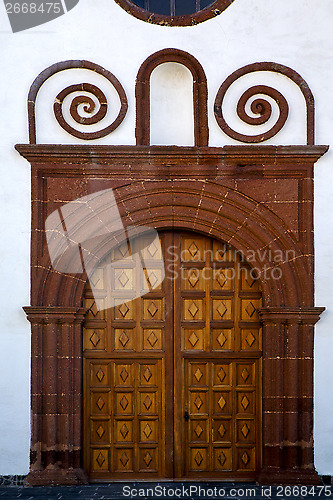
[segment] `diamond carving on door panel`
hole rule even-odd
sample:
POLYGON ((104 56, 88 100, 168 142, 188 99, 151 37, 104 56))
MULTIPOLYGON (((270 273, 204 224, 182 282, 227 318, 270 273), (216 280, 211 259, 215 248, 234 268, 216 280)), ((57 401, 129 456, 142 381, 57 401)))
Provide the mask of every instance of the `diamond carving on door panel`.
POLYGON ((216 279, 216 280, 219 284, 222 289, 227 281, 227 278, 224 272, 222 271, 220 271, 217 276, 216 279))
POLYGON ((150 397, 147 395, 143 403, 145 407, 147 410, 148 411, 152 405, 152 401, 150 397))
POLYGON ((97 457, 96 460, 97 464, 98 462, 99 467, 102 467, 105 461, 104 455, 100 452, 97 457))
POLYGON ((122 346, 125 348, 130 339, 129 338, 126 332, 124 331, 123 331, 119 338, 119 340, 122 346))
POLYGON ((200 452, 198 451, 195 456, 194 459, 198 467, 200 466, 204 459, 203 458, 200 452))
POLYGON ((151 303, 147 309, 149 313, 152 316, 150 317, 154 317, 156 313, 158 310, 158 309, 153 301, 152 303, 151 301, 151 303))
POLYGON ((96 317, 98 315, 99 311, 96 305, 95 301, 94 301, 89 309, 88 313, 91 313, 93 317, 96 317))
POLYGON ((198 278, 197 272, 196 274, 193 270, 189 278, 188 279, 189 282, 192 288, 194 288, 198 282, 199 280, 199 276, 198 278))
POLYGON ((248 462, 249 464, 250 459, 247 453, 245 452, 244 452, 241 458, 241 459, 245 466, 247 466, 248 462))
POLYGON ((194 403, 198 410, 200 409, 203 403, 203 402, 199 396, 198 395, 194 401, 194 403))
POLYGON ((143 350, 147 350, 151 351, 152 349, 156 350, 160 350, 163 349, 163 336, 164 328, 158 329, 147 328, 146 330, 144 327, 143 334, 143 350))
POLYGON ((197 381, 199 382, 201 379, 203 375, 203 374, 199 368, 198 367, 194 375, 197 381))
POLYGON ((216 309, 222 319, 223 317, 227 311, 227 307, 225 305, 223 301, 221 301, 216 309))
POLYGON ((253 316, 256 311, 256 309, 252 302, 251 301, 245 309, 246 312, 250 318, 253 316))
POLYGON ((226 430, 223 424, 221 424, 218 429, 219 435, 220 433, 221 438, 223 438, 224 434, 225 436, 226 430))
POLYGON ((198 424, 195 429, 195 431, 194 431, 198 438, 200 438, 201 435, 203 431, 202 426, 201 428, 200 424, 198 424))
POLYGON ((199 310, 199 309, 195 303, 196 302, 192 302, 188 309, 188 310, 193 318, 194 318, 199 310))
POLYGON ((96 333, 98 332, 94 331, 90 338, 90 341, 95 348, 96 348, 98 344, 100 341, 100 336, 96 333))
POLYGON ((129 251, 127 243, 122 244, 119 248, 118 246, 118 249, 119 251, 124 258, 128 253, 128 249, 129 251))
POLYGON ((124 395, 120 401, 120 405, 124 411, 126 409, 129 403, 126 397, 124 395))
POLYGON ((154 242, 152 243, 150 244, 152 245, 149 245, 148 249, 147 249, 149 253, 152 256, 150 257, 154 257, 158 249, 158 248, 154 242))
POLYGON ((102 280, 103 274, 103 270, 101 269, 97 269, 89 278, 90 286, 92 285, 95 289, 97 288, 102 289, 103 287, 103 278, 102 280))
POLYGON ((220 407, 222 411, 225 406, 226 404, 225 398, 224 400, 223 396, 221 396, 218 401, 218 404, 220 407))
POLYGON ((221 367, 218 373, 217 374, 217 375, 221 382, 223 382, 224 378, 225 380, 226 374, 222 367, 221 367))
POLYGON ((246 438, 248 435, 250 431, 250 430, 247 424, 244 424, 242 428, 241 427, 241 431, 244 437, 246 438))
POLYGON ((223 466, 225 463, 227 459, 224 453, 221 451, 218 456, 217 458, 221 466, 223 466))
POLYGON ((129 458, 126 453, 127 452, 123 452, 123 453, 120 458, 120 461, 124 468, 127 464, 129 460, 129 458))
POLYGON ((129 375, 126 369, 124 367, 120 373, 120 376, 123 382, 125 382, 127 379, 129 375))
POLYGON ((145 463, 148 468, 151 463, 153 459, 152 458, 149 452, 147 452, 143 460, 144 460, 145 463))
POLYGON ((125 439, 129 432, 128 428, 127 428, 126 424, 123 424, 123 425, 120 430, 121 436, 122 434, 123 439, 125 439))
POLYGON ((244 368, 241 374, 241 376, 245 383, 247 381, 250 375, 250 374, 246 368, 244 368))
POLYGON ((152 288, 154 288, 156 284, 159 280, 158 278, 153 271, 148 275, 148 280, 150 285, 151 285, 152 288))
POLYGON ((104 380, 105 375, 104 371, 100 368, 96 374, 96 376, 100 383, 101 381, 102 383, 103 378, 104 380))
POLYGON ((105 373, 104 372, 100 367, 96 374, 96 376, 100 383, 101 381, 102 383, 102 381, 105 376, 105 373))
POLYGON ((227 245, 223 246, 224 247, 218 249, 216 253, 217 254, 216 256, 216 260, 223 260, 223 258, 225 255, 228 249, 228 246, 227 245))
POLYGON ((190 254, 192 257, 196 256, 199 250, 199 249, 195 243, 194 240, 188 248, 188 250, 190 254))
POLYGON ((96 403, 96 404, 100 411, 101 411, 105 404, 105 402, 101 396, 100 396, 96 403))
POLYGON ((195 346, 198 342, 199 341, 199 337, 196 335, 194 331, 193 331, 191 335, 188 340, 189 340, 189 341, 193 348, 194 346, 195 348, 195 346))
POLYGON ((253 285, 256 281, 252 276, 251 278, 251 273, 247 272, 247 270, 245 270, 245 274, 246 276, 245 280, 247 284, 251 289, 253 285))
POLYGON ((100 439, 102 438, 105 433, 105 430, 103 426, 101 424, 96 431, 96 432, 100 439))
MULTIPOLYGON (((115 342, 114 347, 115 351, 130 350, 134 350, 135 348, 135 329, 121 329, 115 328, 113 333, 112 334, 112 339, 113 337, 115 342)), ((116 318, 120 320, 122 319, 120 318, 116 318)))
POLYGON ((118 282, 120 283, 123 288, 125 287, 129 280, 129 278, 125 272, 126 271, 123 271, 118 278, 118 282))
POLYGON ((151 331, 151 332, 147 339, 149 343, 152 347, 154 347, 158 340, 158 338, 155 334, 154 331, 151 331))
POLYGON ((151 380, 152 374, 148 367, 147 367, 143 374, 144 377, 147 382, 149 382, 150 378, 151 380))
POLYGON ((256 339, 255 338, 253 334, 251 333, 253 332, 249 332, 247 336, 246 337, 246 341, 249 346, 252 347, 252 346, 256 339))
POLYGON ((147 423, 143 431, 147 439, 148 439, 152 432, 152 429, 151 428, 147 423))
POLYGON ((225 343, 227 339, 227 338, 222 331, 217 338, 217 340, 222 348, 225 343))
POLYGON ((241 401, 241 404, 245 411, 247 409, 250 403, 247 397, 245 396, 244 395, 241 401))
POLYGON ((119 307, 119 311, 123 317, 124 319, 127 314, 129 310, 128 306, 124 303, 119 307))

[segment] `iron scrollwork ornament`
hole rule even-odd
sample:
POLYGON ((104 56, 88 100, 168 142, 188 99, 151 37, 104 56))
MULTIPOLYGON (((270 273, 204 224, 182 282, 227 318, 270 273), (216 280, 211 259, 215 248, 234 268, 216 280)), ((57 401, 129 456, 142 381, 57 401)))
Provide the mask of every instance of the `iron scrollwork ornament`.
MULTIPOLYGON (((61 127, 73 136, 85 139, 92 139, 96 138, 96 132, 81 132, 73 128, 66 120, 63 114, 62 110, 64 99, 72 93, 79 91, 88 92, 94 96, 98 101, 99 108, 96 112, 96 103, 92 98, 86 95, 76 96, 72 100, 69 111, 71 116, 77 124, 90 125, 98 123, 106 116, 108 107, 105 94, 96 86, 88 83, 79 84, 70 86, 61 91, 57 96, 54 103, 54 113, 57 120, 61 127), (82 104, 83 106, 83 111, 88 114, 93 116, 80 116, 79 109, 82 104)), ((112 124, 97 133, 100 138, 101 137, 113 131, 112 124)))
POLYGON ((45 81, 58 72, 70 69, 87 69, 104 77, 110 82, 117 92, 120 102, 120 109, 118 114, 112 123, 100 130, 89 132, 79 131, 67 122, 63 112, 63 107, 65 99, 73 93, 83 92, 86 94, 78 95, 74 95, 69 108, 69 112, 73 120, 78 124, 89 126, 100 122, 106 117, 108 109, 108 104, 107 99, 103 91, 95 85, 88 83, 81 83, 69 86, 64 89, 56 96, 54 104, 54 113, 58 122, 63 129, 73 136, 85 140, 91 140, 100 138, 106 136, 115 130, 122 122, 127 112, 128 106, 127 98, 124 89, 116 77, 110 72, 104 68, 96 64, 84 60, 82 61, 73 60, 58 63, 51 66, 38 75, 31 87, 28 99, 29 129, 30 143, 36 144, 35 104, 38 91, 45 81), (80 114, 81 107, 88 117, 80 114))
POLYGON ((307 144, 313 144, 314 125, 313 124, 314 118, 313 97, 306 83, 301 76, 291 69, 285 66, 274 63, 265 62, 251 64, 243 67, 233 73, 224 81, 219 90, 216 97, 214 107, 215 117, 219 126, 226 135, 238 141, 248 143, 259 143, 267 140, 275 136, 284 126, 288 117, 289 111, 289 107, 286 99, 279 91, 269 86, 263 85, 252 86, 242 94, 237 104, 237 115, 246 124, 255 126, 265 124, 272 117, 272 105, 265 96, 267 96, 274 100, 278 107, 279 114, 277 119, 271 128, 265 132, 254 135, 249 135, 240 133, 231 128, 227 123, 224 117, 223 110, 223 103, 226 93, 233 83, 241 77, 250 73, 262 71, 267 71, 279 73, 288 77, 298 85, 305 98, 307 106, 307 144), (248 114, 247 107, 249 100, 256 96, 259 96, 251 102, 249 107, 252 113, 258 116, 251 116, 248 114))

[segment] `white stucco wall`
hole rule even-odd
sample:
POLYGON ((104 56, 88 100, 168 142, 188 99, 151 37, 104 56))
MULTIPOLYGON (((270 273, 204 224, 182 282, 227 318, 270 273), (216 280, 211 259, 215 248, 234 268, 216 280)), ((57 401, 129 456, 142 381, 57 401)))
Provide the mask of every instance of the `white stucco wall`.
MULTIPOLYGON (((134 85, 137 72, 144 59, 157 50, 171 46, 188 51, 200 61, 206 73, 209 89, 209 110, 210 144, 216 146, 233 143, 218 127, 213 116, 213 105, 216 93, 223 80, 233 71, 246 64, 259 61, 274 61, 291 67, 303 76, 313 91, 316 101, 316 144, 331 144, 333 135, 333 101, 330 94, 333 81, 333 39, 331 32, 333 5, 332 0, 237 0, 220 16, 194 27, 184 28, 169 28, 146 24, 128 15, 112 0, 80 0, 78 6, 64 16, 42 26, 12 35, 3 3, 0 3, 1 98, 1 144, 0 149, 1 181, 0 185, 2 237, 0 241, 1 310, 0 357, 0 474, 25 474, 28 470, 29 436, 29 414, 30 328, 21 307, 29 304, 30 165, 13 150, 14 143, 28 143, 26 108, 26 98, 30 84, 41 70, 56 62, 69 59, 87 59, 107 68, 120 80, 128 96, 129 110, 123 123, 112 135, 95 142, 107 144, 135 144, 134 131, 135 119, 134 85)), ((333 474, 333 393, 330 386, 333 375, 333 336, 331 332, 333 325, 333 263, 330 252, 333 248, 333 192, 332 153, 328 152, 316 165, 315 220, 316 266, 316 305, 328 308, 316 329, 315 352, 315 464, 320 474, 333 474)), ((283 77, 272 77, 280 90, 287 95, 291 109, 290 119, 284 131, 268 143, 305 144, 304 105, 298 91, 283 77)), ((38 138, 44 142, 82 142, 69 136, 59 128, 52 115, 53 83, 41 94, 38 103, 38 138)), ((174 140, 164 133, 168 107, 163 86, 163 68, 154 77, 153 101, 165 110, 166 115, 155 113, 154 143, 162 143, 174 140)), ((175 120, 179 127, 179 144, 186 144, 191 134, 186 127, 191 119, 191 109, 183 99, 182 115, 175 120)), ((188 81, 186 71, 182 74, 174 70, 175 90, 188 81)), ((230 114, 231 103, 226 111, 230 114)))

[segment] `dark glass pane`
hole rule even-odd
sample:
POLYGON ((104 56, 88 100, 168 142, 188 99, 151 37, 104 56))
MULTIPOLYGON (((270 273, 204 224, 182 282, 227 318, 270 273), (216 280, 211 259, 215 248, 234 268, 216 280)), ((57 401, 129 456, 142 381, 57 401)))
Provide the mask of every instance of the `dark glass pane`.
POLYGON ((170 16, 171 14, 170 4, 170 0, 149 0, 149 8, 148 10, 153 13, 162 15, 166 15, 170 16))
POLYGON ((213 4, 214 2, 211 0, 200 0, 200 10, 204 9, 204 8, 209 6, 213 4))
POLYGON ((185 15, 192 14, 196 12, 196 0, 175 0, 175 14, 178 15, 185 15))
POLYGON ((145 0, 132 0, 134 4, 144 9, 145 7, 145 0))

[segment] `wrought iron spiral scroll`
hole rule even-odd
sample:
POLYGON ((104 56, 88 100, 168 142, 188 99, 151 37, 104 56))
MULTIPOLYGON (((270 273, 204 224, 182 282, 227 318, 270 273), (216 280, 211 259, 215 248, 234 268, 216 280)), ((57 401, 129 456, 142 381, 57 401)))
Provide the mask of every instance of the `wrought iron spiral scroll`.
POLYGON ((253 100, 250 106, 251 112, 258 116, 254 117, 249 115, 246 108, 248 101, 253 97, 260 94, 271 97, 276 103, 279 109, 279 115, 277 120, 273 126, 267 131, 253 136, 242 134, 232 129, 227 123, 224 118, 222 108, 224 98, 227 91, 230 86, 239 76, 234 74, 235 78, 230 79, 230 77, 222 84, 217 95, 214 108, 217 121, 220 127, 228 136, 241 142, 254 143, 262 142, 275 136, 283 127, 287 119, 289 111, 289 107, 287 102, 283 95, 277 90, 271 87, 264 85, 260 85, 254 86, 245 91, 240 98, 237 104, 237 114, 242 121, 250 125, 261 125, 267 122, 272 117, 272 107, 269 101, 263 97, 259 97, 253 100))
MULTIPOLYGON (((55 99, 54 108, 55 117, 64 130, 77 137, 82 137, 82 134, 84 134, 84 138, 88 138, 87 134, 90 136, 95 133, 83 133, 78 131, 71 126, 66 120, 63 114, 63 107, 64 99, 72 93, 80 91, 88 92, 95 96, 98 101, 99 108, 96 112, 96 106, 95 102, 91 97, 84 95, 74 97, 72 101, 69 109, 71 117, 79 124, 88 125, 95 124, 102 120, 107 115, 107 100, 105 95, 97 86, 87 83, 83 83, 81 84, 73 85, 66 88, 59 93, 55 99), (80 105, 83 105, 83 109, 87 114, 91 114, 93 116, 81 116, 79 113, 79 109, 80 105)), ((101 138, 104 134, 105 130, 104 128, 103 135, 99 135, 101 138)), ((108 130, 108 134, 112 130, 108 130)))
POLYGON ((69 109, 71 117, 79 124, 90 125, 98 123, 106 116, 108 108, 107 99, 105 95, 99 88, 92 84, 85 83, 68 86, 58 94, 54 103, 54 112, 57 120, 61 127, 73 136, 83 139, 94 139, 106 136, 118 127, 119 123, 119 115, 110 125, 99 131, 91 132, 81 132, 72 127, 66 120, 63 114, 63 106, 65 98, 74 92, 83 91, 92 94, 97 99, 99 108, 96 111, 96 103, 92 98, 86 95, 75 96, 72 101, 69 109), (79 112, 80 105, 83 105, 83 110, 92 116, 81 116, 79 112))
POLYGON ((106 117, 108 109, 108 104, 107 99, 103 92, 95 85, 88 83, 82 83, 69 86, 60 92, 57 96, 54 103, 54 112, 57 120, 61 127, 73 136, 82 139, 91 140, 103 137, 114 131, 122 122, 127 112, 128 106, 127 98, 124 90, 121 84, 118 80, 111 72, 100 66, 89 61, 82 60, 70 60, 57 63, 47 68, 37 76, 30 89, 28 99, 29 131, 30 143, 36 144, 36 130, 35 107, 37 95, 42 85, 51 77, 59 72, 70 69, 82 69, 89 70, 100 75, 109 81, 118 94, 120 102, 120 109, 118 114, 113 122, 101 130, 90 132, 85 132, 77 130, 68 123, 64 115, 63 110, 64 101, 66 97, 75 92, 85 92, 86 94, 73 96, 69 109, 70 115, 76 123, 87 126, 98 123, 106 117), (89 116, 80 115, 81 109, 89 116), (86 95, 88 92, 91 96, 86 95))
POLYGON ((281 74, 293 81, 299 88, 303 95, 306 105, 306 136, 307 144, 314 145, 315 125, 315 120, 314 97, 309 87, 301 75, 289 67, 273 62, 259 62, 247 65, 237 70, 228 77, 221 86, 216 96, 214 109, 217 122, 220 127, 228 136, 240 141, 250 143, 255 143, 264 141, 276 135, 284 125, 288 116, 289 109, 286 99, 275 89, 262 85, 252 87, 245 92, 239 100, 237 107, 237 114, 244 122, 253 125, 260 125, 267 122, 272 113, 272 107, 268 100, 260 96, 252 102, 250 106, 251 111, 258 116, 255 117, 249 116, 246 110, 246 104, 250 98, 256 95, 261 94, 269 96, 277 103, 279 110, 279 116, 276 122, 271 129, 264 133, 251 136, 239 133, 230 128, 224 118, 222 108, 223 100, 228 89, 236 80, 245 75, 250 73, 262 71, 267 71, 281 74))

